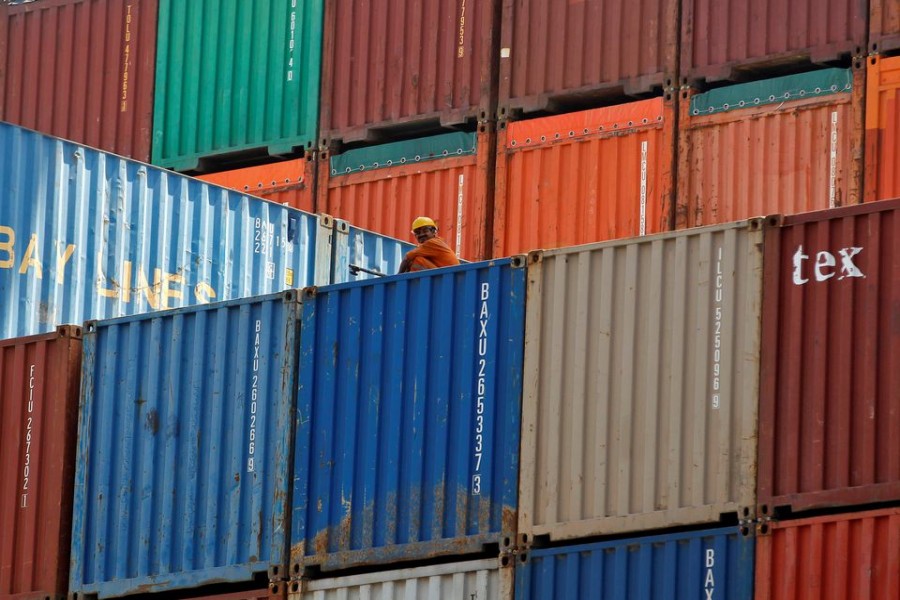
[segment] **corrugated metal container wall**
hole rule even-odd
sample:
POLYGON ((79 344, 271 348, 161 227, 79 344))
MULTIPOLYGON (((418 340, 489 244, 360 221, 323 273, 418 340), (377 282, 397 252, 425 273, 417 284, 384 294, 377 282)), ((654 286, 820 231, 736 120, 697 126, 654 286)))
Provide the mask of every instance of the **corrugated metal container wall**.
POLYGON ((256 0, 252 2, 232 0, 160 0, 158 50, 152 150, 153 163, 178 170, 193 170, 201 166, 200 159, 242 151, 264 150, 271 154, 286 154, 297 148, 312 150, 317 138, 323 0, 256 0))
POLYGON ((151 123, 157 38, 157 0, 51 0, 20 5, 0 4, 0 120, 19 125, 146 162, 150 159, 151 123))
POLYGON ((592 598, 598 600, 694 600, 700 598, 726 598, 730 600, 753 600, 754 557, 755 545, 753 536, 740 533, 733 527, 694 532, 622 539, 614 541, 534 550, 521 556, 516 571, 516 600, 592 598))
POLYGON ((321 145, 332 149, 341 142, 377 141, 383 130, 457 125, 469 120, 485 121, 492 118, 495 101, 495 27, 499 13, 499 0, 393 0, 361 3, 354 0, 334 0, 326 3, 322 80, 321 145))
POLYGON ((499 131, 493 223, 493 256, 500 257, 539 248, 553 248, 659 232, 669 230, 674 189, 674 168, 675 111, 673 102, 657 98, 623 105, 558 116, 510 123, 499 131))
POLYGON ((259 570, 277 579, 285 577, 290 505, 290 477, 299 308, 296 290, 277 294, 86 324, 82 389, 74 499, 70 592, 108 597, 140 592, 161 592, 229 581, 250 581, 259 570))
POLYGON ((791 506, 795 510, 816 507, 849 505, 900 499, 900 368, 900 330, 897 325, 900 291, 900 201, 887 201, 785 218, 780 234, 766 240, 761 400, 760 407, 759 500, 761 514, 772 514, 777 506, 791 506))
POLYGON ((682 91, 679 143, 678 193, 676 222, 678 228, 715 224, 778 213, 790 214, 861 202, 862 172, 864 70, 827 69, 810 73, 721 88, 687 98, 682 91))
POLYGON ((677 46, 679 30, 677 0, 646 0, 636 3, 625 0, 536 0, 529 2, 518 0, 503 0, 500 59, 499 118, 504 119, 518 111, 531 112, 577 106, 593 97, 625 94, 632 95, 676 86, 677 46))
POLYGON ((900 196, 900 118, 900 57, 884 58, 873 56, 867 60, 868 67, 867 78, 865 144, 865 200, 870 201, 887 199, 900 196))
POLYGON ((353 150, 322 160, 318 191, 320 210, 341 219, 345 219, 361 227, 412 242, 411 225, 416 217, 424 215, 433 218, 438 226, 439 234, 463 260, 482 260, 488 256, 489 194, 492 183, 493 133, 480 133, 453 133, 407 142, 397 142, 367 149, 353 150))
POLYGON ((869 53, 876 53, 896 50, 900 45, 900 4, 895 0, 869 0, 869 53))
POLYGON ((287 586, 282 582, 277 582, 272 584, 272 589, 267 588, 238 592, 223 593, 203 596, 192 597, 192 600, 279 600, 287 598, 287 586))
POLYGON ((0 154, 0 197, 10 201, 0 202, 0 300, 5 308, 0 314, 0 339, 51 331, 60 323, 81 323, 88 319, 113 317, 276 291, 329 281, 332 221, 226 190, 184 176, 0 123, 0 147, 10 149, 0 154))
POLYGON ((525 291, 524 260, 520 258, 452 267, 368 282, 307 290, 303 306, 292 544, 292 576, 303 572, 307 565, 320 565, 323 570, 480 551, 483 544, 499 544, 503 550, 515 542, 525 291))
POLYGON ((218 185, 311 213, 315 213, 315 180, 316 162, 305 158, 202 175, 196 178, 218 185))
POLYGON ((443 600, 448 599, 513 600, 513 570, 511 557, 504 557, 499 561, 510 566, 498 567, 498 559, 449 563, 440 565, 364 574, 299 582, 296 593, 292 590, 289 600, 394 600, 400 598, 407 600, 443 600))
POLYGON ((406 253, 415 248, 414 244, 352 226, 348 222, 334 219, 333 254, 331 283, 342 283, 372 279, 380 276, 356 268, 374 271, 386 275, 396 274, 406 253))
POLYGON ((683 0, 681 10, 682 18, 680 70, 683 82, 692 84, 699 80, 738 80, 742 71, 763 71, 788 64, 823 63, 845 56, 861 56, 866 52, 868 29, 868 1, 852 0, 819 0, 815 2, 783 2, 779 0, 759 0, 751 2, 746 0, 683 0))
POLYGON ((66 595, 68 579, 75 443, 82 348, 80 326, 62 326, 54 333, 0 342, 0 387, 3 391, 0 401, 0 533, 0 597, 17 599, 57 597, 66 595))
POLYGON ((900 508, 779 522, 764 521, 760 529, 766 531, 757 537, 756 600, 793 600, 799 598, 806 600, 876 600, 900 598, 900 508))
POLYGON ((529 262, 519 521, 522 544, 541 534, 555 540, 716 521, 727 512, 749 520, 755 511, 762 248, 766 223, 756 220, 638 239, 532 253, 529 262))

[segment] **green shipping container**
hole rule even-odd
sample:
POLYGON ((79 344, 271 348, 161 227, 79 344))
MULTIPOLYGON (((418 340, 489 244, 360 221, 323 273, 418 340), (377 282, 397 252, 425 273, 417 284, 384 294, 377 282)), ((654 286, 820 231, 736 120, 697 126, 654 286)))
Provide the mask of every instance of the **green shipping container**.
POLYGON ((200 159, 253 150, 264 150, 271 154, 284 154, 300 149, 311 149, 317 138, 318 105, 321 57, 323 0, 159 0, 159 27, 152 149, 152 163, 184 171, 197 170, 200 159))

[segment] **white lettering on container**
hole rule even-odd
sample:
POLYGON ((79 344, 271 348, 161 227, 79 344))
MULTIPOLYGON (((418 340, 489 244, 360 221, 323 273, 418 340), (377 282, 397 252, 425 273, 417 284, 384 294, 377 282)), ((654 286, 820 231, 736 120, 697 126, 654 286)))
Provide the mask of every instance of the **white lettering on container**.
POLYGON ((481 305, 479 315, 479 325, 476 386, 475 444, 474 451, 475 467, 472 482, 472 495, 481 495, 481 464, 483 459, 485 403, 487 385, 486 378, 487 342, 487 327, 489 318, 488 303, 490 292, 490 285, 487 281, 481 284, 481 305))
MULTIPOLYGON (((854 258, 863 251, 863 247, 848 247, 838 250, 841 262, 841 269, 838 281, 848 278, 865 278, 865 275, 854 262, 854 258)), ((812 273, 816 282, 824 282, 835 276, 835 268, 837 264, 835 255, 828 251, 820 251, 815 254, 815 261, 813 266, 812 273)), ((811 257, 803 252, 803 246, 799 245, 792 257, 793 268, 792 279, 794 285, 803 285, 810 281, 804 273, 804 262, 811 257)))
POLYGON ((460 173, 458 180, 457 210, 456 229, 456 256, 460 257, 461 246, 463 210, 464 194, 464 175, 460 173))
POLYGON ((640 185, 640 214, 639 235, 643 236, 646 232, 646 216, 647 194, 647 165, 648 143, 646 140, 641 143, 641 162, 640 185))
POLYGON ((830 163, 829 196, 829 207, 835 207, 836 197, 837 165, 838 143, 838 111, 833 111, 831 115, 831 132, 830 163))
POLYGON ((715 582, 714 579, 715 551, 714 549, 707 549, 706 552, 706 560, 705 560, 706 574, 704 581, 704 586, 705 598, 708 600, 712 600, 713 598, 715 582))
POLYGON ((720 406, 721 374, 722 344, 723 316, 724 284, 722 265, 723 250, 720 246, 718 250, 715 271, 714 300, 713 341, 713 351, 712 408, 717 410, 720 406))
POLYGON ((249 437, 247 468, 247 472, 254 472, 255 468, 256 426, 258 403, 260 358, 259 356, 260 344, 261 320, 255 320, 253 354, 251 375, 249 437))
POLYGON ((126 12, 124 32, 124 50, 122 79, 120 105, 120 112, 126 112, 128 108, 129 71, 131 60, 131 51, 130 47, 131 35, 132 11, 132 6, 130 3, 126 8, 126 12))
POLYGON ((458 42, 457 57, 462 59, 465 55, 465 22, 466 0, 462 0, 460 9, 460 13, 458 29, 458 42))
POLYGON ((33 423, 34 401, 35 375, 35 365, 31 364, 29 369, 28 396, 26 415, 25 432, 25 446, 23 472, 23 481, 20 508, 28 508, 28 498, 31 469, 30 452, 33 439, 33 423))
POLYGON ((293 81, 294 75, 294 57, 296 26, 296 12, 297 0, 291 0, 291 6, 289 32, 288 47, 288 57, 286 79, 288 82, 293 81))

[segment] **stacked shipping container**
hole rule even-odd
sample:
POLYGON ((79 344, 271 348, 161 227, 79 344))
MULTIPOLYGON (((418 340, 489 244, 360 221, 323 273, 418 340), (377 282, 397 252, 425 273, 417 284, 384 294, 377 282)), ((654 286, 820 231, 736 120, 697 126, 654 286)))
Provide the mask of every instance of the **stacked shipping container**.
POLYGON ((292 160, 207 174, 198 176, 199 179, 244 193, 253 195, 311 213, 315 212, 315 161, 305 158, 292 160))

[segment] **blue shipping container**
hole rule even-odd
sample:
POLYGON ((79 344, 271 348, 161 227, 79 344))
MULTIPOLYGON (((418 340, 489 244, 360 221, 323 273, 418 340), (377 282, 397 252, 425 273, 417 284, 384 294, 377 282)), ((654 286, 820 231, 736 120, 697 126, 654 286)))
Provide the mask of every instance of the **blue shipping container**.
POLYGON ((330 282, 332 220, 245 195, 158 168, 0 122, 0 315, 0 339, 54 331, 57 324, 130 315, 155 310, 250 296, 330 282))
POLYGON ((341 283, 373 279, 379 275, 356 269, 357 267, 387 275, 396 274, 406 253, 415 248, 414 244, 356 227, 350 225, 347 221, 336 219, 334 223, 333 254, 333 263, 331 283, 341 283))
POLYGON ((479 551, 488 542, 507 548, 515 536, 524 338, 525 276, 524 257, 512 258, 303 291, 291 547, 292 576, 312 564, 324 570, 479 551))
POLYGON ((157 592, 227 581, 251 581, 254 573, 270 571, 270 576, 284 577, 288 553, 290 468, 296 380, 299 292, 295 291, 91 323, 85 326, 82 392, 74 497, 70 592, 110 597, 139 592, 157 592))
POLYGON ((587 598, 607 600, 627 598, 631 600, 697 600, 704 599, 753 600, 755 538, 733 527, 568 546, 533 550, 520 556, 516 566, 515 600, 587 598))

